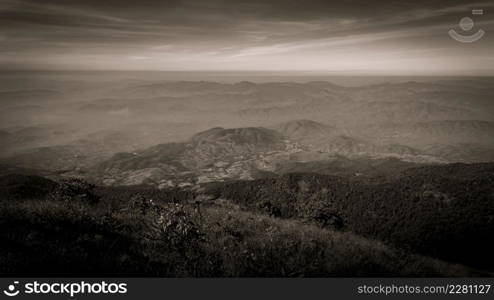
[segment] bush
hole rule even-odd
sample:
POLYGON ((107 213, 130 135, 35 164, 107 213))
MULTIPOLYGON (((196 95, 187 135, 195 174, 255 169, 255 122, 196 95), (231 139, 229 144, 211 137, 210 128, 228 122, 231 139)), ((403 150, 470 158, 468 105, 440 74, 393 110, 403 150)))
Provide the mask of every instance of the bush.
POLYGON ((167 265, 166 269, 171 269, 176 276, 197 276, 203 273, 205 252, 204 251, 204 245, 208 242, 198 213, 193 209, 182 204, 165 204, 161 206, 152 203, 148 208, 148 229, 144 234, 145 239, 160 249, 159 254, 154 253, 152 260, 159 259, 167 265))
POLYGON ((491 254, 494 250, 494 242, 491 237, 494 233, 494 164, 476 164, 468 165, 456 164, 443 166, 426 167, 408 170, 404 175, 387 182, 382 182, 375 184, 353 181, 345 178, 313 174, 289 174, 276 178, 218 184, 211 186, 208 192, 216 197, 229 200, 248 210, 286 219, 301 219, 311 221, 321 226, 346 230, 371 239, 376 239, 405 250, 494 271, 494 261, 491 254))
MULTIPOLYGON (((62 195, 72 195, 65 201, 60 201, 60 197, 51 197, 29 201, 0 201, 0 273, 5 275, 56 276, 125 276, 200 277, 246 277, 251 276, 274 277, 316 276, 320 277, 337 276, 463 276, 484 275, 461 266, 452 265, 436 260, 411 254, 385 245, 378 241, 360 237, 348 232, 336 232, 296 220, 275 218, 251 211, 240 211, 237 206, 222 206, 211 203, 188 204, 195 198, 173 191, 150 191, 137 188, 97 188, 94 194, 101 197, 100 202, 74 201, 82 194, 94 191, 91 185, 72 180, 63 191, 62 195)), ((290 197, 289 206, 281 206, 281 213, 304 214, 307 219, 319 220, 323 226, 331 226, 332 216, 323 213, 339 212, 334 205, 319 205, 316 198, 311 198, 314 205, 303 206, 301 191, 315 191, 312 187, 302 185, 302 189, 287 192, 290 197)), ((335 187, 318 194, 334 201, 335 187)), ((281 203, 281 196, 274 203, 281 203)), ((297 184, 299 177, 292 181, 297 184)))
POLYGON ((75 201, 79 201, 90 204, 94 204, 98 202, 99 198, 94 192, 96 186, 85 181, 81 179, 75 178, 70 179, 66 179, 61 181, 54 190, 51 194, 51 198, 58 201, 69 202, 75 201))
POLYGON ((0 176, 0 199, 20 200, 37 199, 44 198, 57 186, 56 182, 38 176, 14 174, 12 175, 0 176))

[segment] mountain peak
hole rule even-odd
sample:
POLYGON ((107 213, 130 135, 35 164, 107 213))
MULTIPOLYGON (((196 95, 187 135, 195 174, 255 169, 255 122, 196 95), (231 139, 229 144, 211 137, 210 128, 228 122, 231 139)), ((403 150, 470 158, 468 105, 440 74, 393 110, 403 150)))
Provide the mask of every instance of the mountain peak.
POLYGON ((234 128, 225 129, 221 127, 216 127, 196 134, 192 139, 192 142, 199 143, 224 142, 230 142, 236 144, 268 145, 280 143, 283 141, 283 137, 276 131, 261 127, 256 127, 234 128))
POLYGON ((301 138, 319 136, 327 136, 333 129, 332 127, 315 121, 303 119, 299 119, 283 123, 276 126, 275 125, 275 129, 284 135, 290 138, 301 138))

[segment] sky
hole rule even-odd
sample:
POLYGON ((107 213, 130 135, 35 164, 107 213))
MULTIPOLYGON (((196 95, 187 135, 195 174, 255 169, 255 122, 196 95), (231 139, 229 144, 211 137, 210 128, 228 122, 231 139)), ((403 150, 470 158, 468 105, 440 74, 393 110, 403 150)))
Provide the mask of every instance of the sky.
POLYGON ((290 71, 335 72, 340 74, 439 75, 494 75, 494 1, 436 0, 391 0, 387 1, 351 0, 340 1, 324 0, 138 0, 0 0, 0 68, 6 70, 105 70, 216 71, 290 71), (461 43, 452 39, 447 33, 452 29, 465 36, 484 29, 485 34, 479 41, 472 43, 461 43), (475 26, 469 31, 460 29, 459 22, 463 17, 471 17, 475 26), (472 15, 472 9, 483 9, 483 15, 472 15))

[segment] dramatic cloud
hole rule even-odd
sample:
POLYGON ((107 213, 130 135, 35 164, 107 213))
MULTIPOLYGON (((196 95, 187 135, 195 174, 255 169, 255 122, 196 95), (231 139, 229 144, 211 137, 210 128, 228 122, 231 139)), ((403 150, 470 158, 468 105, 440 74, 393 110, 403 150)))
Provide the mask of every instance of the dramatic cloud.
POLYGON ((149 0, 142 1, 108 0, 0 0, 0 67, 16 69, 113 69, 146 70, 311 70, 404 73, 459 73, 492 74, 494 69, 492 54, 494 50, 494 3, 487 1, 477 2, 454 0, 429 0, 376 2, 361 0, 334 1, 322 0, 275 0, 271 1, 251 0, 173 0, 169 1, 149 0), (464 44, 452 40, 447 33, 452 28, 464 33, 458 26, 459 19, 468 16, 474 19, 476 26, 470 33, 480 29, 486 30, 485 38, 473 44, 464 44), (484 15, 471 15, 472 8, 484 8, 484 15))

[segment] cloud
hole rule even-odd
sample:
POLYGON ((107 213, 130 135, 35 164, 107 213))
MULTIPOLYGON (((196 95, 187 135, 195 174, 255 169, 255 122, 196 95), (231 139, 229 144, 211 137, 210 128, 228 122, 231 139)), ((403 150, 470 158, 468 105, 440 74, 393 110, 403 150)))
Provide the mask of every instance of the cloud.
MULTIPOLYGON (((84 0, 3 0, 0 4, 0 55, 4 55, 4 61, 31 63, 36 66, 45 65, 73 68, 84 66, 105 69, 121 68, 204 69, 215 68, 240 69, 253 66, 296 68, 315 65, 317 60, 332 55, 351 61, 350 54, 364 58, 380 57, 379 53, 413 53, 414 59, 428 61, 424 56, 431 49, 446 49, 444 54, 457 59, 461 50, 443 34, 456 25, 460 18, 474 8, 482 8, 488 11, 494 3, 483 1, 475 3, 465 0, 402 0, 383 2, 378 5, 371 1, 349 0, 342 2, 322 0, 235 0, 171 0, 167 1, 157 0, 84 0), (311 55, 315 58, 309 62, 305 55, 311 55)), ((488 34, 482 44, 471 46, 469 54, 465 50, 461 59, 466 62, 470 56, 486 57, 479 55, 494 49, 492 40, 488 34)), ((487 14, 475 20, 487 30, 493 27, 491 15, 487 14)))
POLYGON ((128 59, 135 60, 146 60, 151 59, 151 57, 145 56, 129 56, 128 59))

